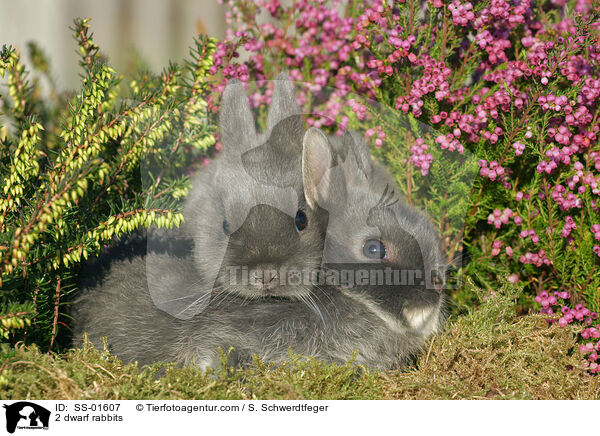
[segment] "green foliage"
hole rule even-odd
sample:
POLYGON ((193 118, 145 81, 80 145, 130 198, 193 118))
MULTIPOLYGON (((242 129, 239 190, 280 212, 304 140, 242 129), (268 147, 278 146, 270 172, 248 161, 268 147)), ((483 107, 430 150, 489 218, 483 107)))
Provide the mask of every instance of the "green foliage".
POLYGON ((189 187, 187 177, 172 168, 189 166, 214 143, 213 131, 207 120, 206 102, 202 98, 207 88, 206 76, 211 64, 216 41, 202 37, 195 41, 190 58, 183 67, 172 64, 158 76, 145 73, 146 82, 131 80, 129 88, 122 85, 122 80, 101 56, 90 32, 88 19, 76 20, 73 28, 80 52, 82 70, 80 90, 75 94, 57 91, 50 77, 49 61, 37 46, 30 44, 29 51, 36 76, 32 80, 14 48, 4 46, 0 53, 0 73, 7 75, 8 94, 2 96, 0 142, 0 297, 1 340, 13 342, 20 340, 34 341, 43 347, 53 347, 68 324, 67 309, 68 296, 76 288, 78 268, 81 262, 99 253, 121 235, 152 225, 170 228, 182 223, 180 199, 189 187), (146 177, 145 172, 153 170, 154 165, 161 165, 160 173, 146 177), (41 76, 51 85, 47 96, 42 89, 41 76))
MULTIPOLYGON (((547 30, 543 37, 535 36, 553 47, 548 49, 548 83, 544 84, 539 77, 523 75, 516 79, 501 74, 519 62, 531 68, 531 50, 523 41, 526 25, 506 30, 512 48, 507 51, 507 62, 485 63, 488 56, 475 39, 487 28, 476 29, 452 24, 452 15, 447 6, 423 9, 423 31, 414 31, 412 5, 396 5, 399 11, 393 16, 385 6, 382 16, 388 20, 389 28, 400 25, 399 38, 417 37, 410 54, 430 56, 450 71, 447 81, 452 98, 439 98, 430 93, 423 96, 423 110, 417 121, 438 130, 437 134, 448 135, 458 131, 460 141, 474 157, 501 165, 506 171, 506 178, 489 179, 477 177, 471 186, 473 166, 449 160, 427 134, 423 135, 435 162, 426 178, 416 177, 408 162, 413 139, 378 113, 374 113, 372 127, 381 126, 387 135, 382 149, 373 148, 374 154, 385 162, 408 197, 427 210, 439 228, 450 261, 457 254, 463 254, 462 274, 473 278, 480 286, 492 289, 499 287, 497 278, 510 274, 526 283, 530 298, 523 297, 524 309, 531 308, 533 296, 541 292, 568 291, 573 297, 572 303, 582 303, 594 311, 600 311, 600 290, 599 259, 593 248, 598 244, 589 228, 598 221, 598 194, 587 186, 585 192, 577 192, 578 186, 568 188, 579 196, 582 207, 564 210, 551 196, 558 185, 567 186, 576 174, 572 164, 582 163, 584 174, 597 176, 594 157, 600 151, 595 134, 567 164, 563 162, 550 174, 535 170, 541 161, 549 161, 549 153, 565 145, 554 139, 554 133, 559 125, 571 127, 570 135, 597 129, 597 109, 587 127, 574 128, 564 121, 566 112, 543 109, 538 97, 564 96, 573 107, 580 105, 587 81, 598 78, 597 62, 590 57, 598 44, 597 14, 579 15, 570 8, 560 12, 548 5, 533 10, 547 30), (489 119, 485 128, 488 134, 500 129, 499 139, 493 142, 482 136, 468 137, 457 122, 447 124, 433 117, 442 113, 475 116, 486 99, 496 106, 498 116, 489 119), (521 228, 511 222, 498 229, 487 222, 489 213, 507 209, 524 219, 521 228), (577 58, 589 67, 580 80, 567 79, 562 66, 577 58), (522 261, 522 256, 541 251, 549 258, 549 264, 535 266, 522 261), (561 20, 572 21, 573 37, 580 43, 574 45, 557 25, 561 20), (567 217, 572 217, 577 226, 568 237, 560 236, 567 217), (540 239, 539 244, 519 236, 521 230, 535 230, 540 239), (516 154, 512 145, 518 141, 525 146, 523 155, 516 154), (506 107, 493 102, 493 96, 504 96, 506 107), (492 243, 502 244, 500 254, 493 254, 492 243), (516 200, 517 193, 525 194, 525 200, 516 200), (504 252, 508 246, 514 254, 504 252)), ((408 95, 422 74, 422 67, 400 61, 395 65, 394 74, 384 78, 375 91, 378 103, 392 113, 396 97, 408 95)), ((366 35, 382 35, 382 42, 369 44, 369 56, 387 65, 392 49, 379 25, 371 24, 366 35)), ((472 304, 475 300, 464 288, 452 293, 459 306, 472 304)), ((484 7, 490 7, 489 1, 473 3, 475 15, 484 7)), ((474 170, 479 171, 473 158, 464 161, 475 165, 474 170)), ((359 8, 350 15, 357 17, 361 12, 359 8)))
MULTIPOLYGON (((440 230, 449 261, 462 256, 461 275, 475 280, 481 287, 497 289, 499 276, 526 283, 523 311, 534 308, 534 297, 544 292, 569 292, 571 301, 557 301, 558 306, 583 304, 592 311, 600 312, 600 246, 590 231, 598 222, 598 175, 600 146, 598 140, 598 97, 596 92, 598 76, 598 2, 503 2, 500 10, 494 1, 464 2, 390 2, 378 0, 348 3, 342 11, 335 1, 295 0, 272 9, 267 1, 229 0, 233 30, 227 37, 220 55, 225 76, 247 79, 275 77, 283 64, 293 79, 310 83, 313 90, 302 110, 333 130, 341 126, 363 131, 369 129, 374 152, 394 174, 408 201, 427 209, 440 230), (412 152, 417 120, 428 147, 412 152), (429 152, 434 162, 427 177, 420 177, 421 158, 429 152), (473 179, 467 152, 481 160, 481 174, 473 179), (269 14, 269 25, 262 25, 259 14, 269 14), (348 108, 355 93, 364 99, 348 108), (520 237, 521 232, 536 232, 537 238, 520 237), (367 106, 368 117, 358 119, 363 105, 367 106), (392 118, 407 117, 401 126, 392 118), (577 198, 559 204, 566 195, 577 198), (494 221, 494 213, 505 221, 494 221)), ((474 303, 475 298, 463 288, 452 293, 459 307, 474 303)), ((561 316, 557 307, 551 309, 558 320, 561 316)))
POLYGON ((349 120, 349 128, 364 131, 368 129, 385 132, 385 145, 379 148, 371 143, 371 153, 394 177, 400 190, 407 202, 427 211, 432 220, 439 230, 448 262, 452 266, 459 266, 456 262, 462 255, 465 218, 473 208, 470 198, 473 182, 478 173, 477 159, 468 152, 463 155, 436 147, 430 147, 428 151, 432 154, 433 158, 428 174, 424 175, 409 162, 413 153, 411 148, 418 138, 428 144, 434 143, 438 132, 432 128, 420 122, 411 114, 403 115, 389 105, 360 100, 365 106, 367 114, 363 119, 358 119, 357 115, 350 107, 346 107, 343 113, 349 120))

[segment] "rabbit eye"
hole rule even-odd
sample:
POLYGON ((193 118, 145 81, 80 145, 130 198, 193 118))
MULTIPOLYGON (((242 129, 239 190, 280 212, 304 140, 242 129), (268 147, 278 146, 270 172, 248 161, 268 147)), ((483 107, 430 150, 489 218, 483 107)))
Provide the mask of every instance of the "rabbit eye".
POLYGON ((378 239, 371 239, 367 240, 363 246, 363 253, 367 258, 374 259, 384 259, 386 256, 386 248, 384 244, 378 239))
POLYGON ((308 219, 306 215, 303 210, 298 210, 296 215, 295 218, 295 225, 298 232, 302 231, 307 227, 308 223, 308 219))
POLYGON ((227 220, 223 220, 223 230, 226 236, 230 234, 229 223, 228 224, 227 220))

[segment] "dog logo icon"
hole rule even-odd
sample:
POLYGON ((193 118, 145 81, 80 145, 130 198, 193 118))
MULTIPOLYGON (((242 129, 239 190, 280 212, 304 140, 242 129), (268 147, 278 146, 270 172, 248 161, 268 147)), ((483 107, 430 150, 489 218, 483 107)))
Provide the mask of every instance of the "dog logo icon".
POLYGON ((14 433, 17 428, 22 429, 48 429, 51 412, 45 408, 34 403, 25 401, 21 401, 8 405, 2 405, 6 410, 6 428, 9 433, 14 433))

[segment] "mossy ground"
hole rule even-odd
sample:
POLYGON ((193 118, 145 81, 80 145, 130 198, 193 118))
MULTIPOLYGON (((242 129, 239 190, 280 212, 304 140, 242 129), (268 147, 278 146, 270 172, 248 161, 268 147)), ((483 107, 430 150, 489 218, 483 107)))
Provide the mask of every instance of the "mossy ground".
POLYGON ((42 353, 34 346, 3 349, 0 381, 0 397, 6 399, 347 399, 600 399, 600 377, 587 376, 581 368, 579 352, 575 344, 576 327, 548 327, 544 318, 538 315, 516 316, 519 289, 507 288, 484 300, 479 307, 462 316, 450 320, 444 333, 431 339, 413 368, 383 372, 371 371, 351 365, 334 365, 294 356, 285 365, 275 366, 256 362, 250 369, 234 371, 224 367, 213 373, 161 364, 141 368, 134 364, 122 365, 116 357, 90 347, 69 351, 61 355, 42 353))

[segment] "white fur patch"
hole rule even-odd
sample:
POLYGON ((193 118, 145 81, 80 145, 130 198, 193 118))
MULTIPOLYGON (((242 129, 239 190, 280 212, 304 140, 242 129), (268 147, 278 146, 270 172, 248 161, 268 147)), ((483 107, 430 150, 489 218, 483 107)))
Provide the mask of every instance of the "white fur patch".
POLYGON ((357 301, 362 304, 371 312, 381 319, 385 323, 387 327, 394 331, 398 333, 404 333, 406 330, 405 326, 394 317, 385 311, 381 309, 378 305, 368 298, 363 295, 355 294, 344 289, 340 291, 346 296, 357 301))
POLYGON ((437 329, 439 317, 439 306, 429 306, 429 307, 409 309, 403 309, 403 314, 408 322, 412 329, 421 331, 425 337, 435 332, 437 329))

